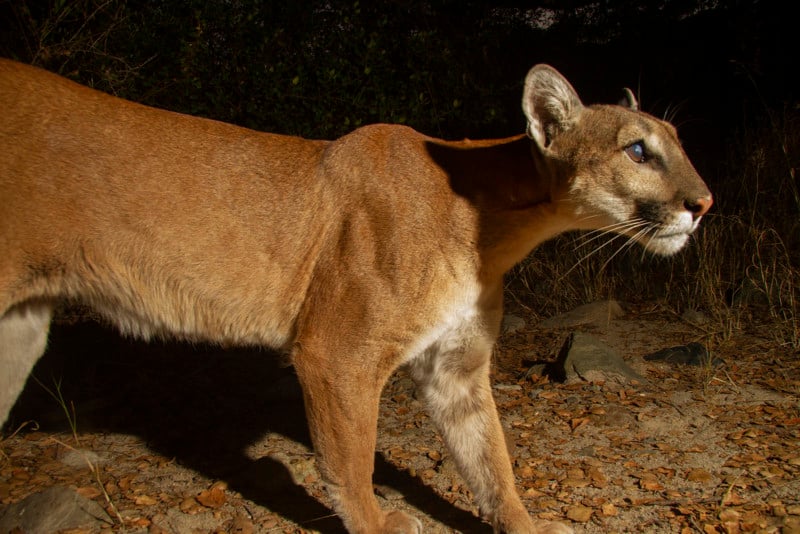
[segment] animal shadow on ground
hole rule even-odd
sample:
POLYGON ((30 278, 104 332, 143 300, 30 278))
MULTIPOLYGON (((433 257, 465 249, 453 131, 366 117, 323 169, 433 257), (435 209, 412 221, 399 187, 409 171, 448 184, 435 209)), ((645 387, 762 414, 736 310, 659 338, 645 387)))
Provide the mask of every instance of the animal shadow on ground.
MULTIPOLYGON (((223 349, 216 346, 155 341, 147 343, 122 337, 116 331, 91 320, 83 319, 67 324, 57 321, 52 326, 48 350, 34 369, 33 375, 51 390, 58 381, 64 399, 75 406, 78 430, 139 436, 152 451, 215 480, 222 480, 252 502, 298 524, 310 523, 322 533, 344 533, 344 527, 332 511, 296 484, 284 464, 267 456, 254 460, 245 451, 270 432, 311 447, 300 389, 292 369, 281 355, 261 349, 223 349)), ((407 502, 425 514, 455 530, 465 532, 492 532, 488 526, 467 512, 456 508, 415 478, 386 461, 380 453, 375 456, 375 482, 400 490, 407 502)), ((62 409, 37 381, 30 378, 12 413, 9 428, 24 420, 36 420, 44 431, 62 431, 68 429, 62 409)))

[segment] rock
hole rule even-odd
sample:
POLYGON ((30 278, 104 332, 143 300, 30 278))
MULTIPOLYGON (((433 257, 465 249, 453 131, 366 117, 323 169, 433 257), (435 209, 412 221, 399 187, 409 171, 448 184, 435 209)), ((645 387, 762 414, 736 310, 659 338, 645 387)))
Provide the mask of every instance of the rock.
POLYGON ((681 318, 685 321, 690 323, 694 325, 704 325, 708 323, 709 319, 703 312, 693 309, 687 309, 682 313, 681 318))
POLYGON ((512 334, 521 330, 525 328, 526 324, 524 319, 520 317, 513 315, 509 314, 504 316, 502 322, 501 330, 502 334, 512 334))
POLYGON ((93 451, 80 449, 67 449, 59 460, 64 464, 75 469, 89 469, 92 467, 96 467, 103 463, 105 459, 93 451))
POLYGON ((600 326, 607 326, 610 321, 624 315, 624 311, 618 302, 614 300, 607 300, 586 304, 578 307, 568 312, 546 319, 539 324, 540 327, 549 329, 560 328, 570 328, 588 324, 596 324, 600 326))
POLYGON ((557 379, 560 378, 567 382, 585 381, 592 382, 598 382, 610 380, 626 381, 633 380, 644 382, 644 378, 627 365, 619 354, 596 338, 588 334, 577 332, 571 334, 563 346, 551 374, 557 379))
POLYGON ((712 357, 706 347, 699 343, 695 342, 691 342, 686 345, 673 347, 660 350, 642 357, 647 361, 662 361, 666 363, 716 367, 725 366, 725 361, 717 357, 712 357))
POLYGON ((110 517, 97 502, 82 496, 72 489, 61 486, 56 486, 30 496, 20 502, 6 506, 0 513, 0 532, 22 531, 28 534, 45 534, 70 529, 107 527, 113 524, 110 517))

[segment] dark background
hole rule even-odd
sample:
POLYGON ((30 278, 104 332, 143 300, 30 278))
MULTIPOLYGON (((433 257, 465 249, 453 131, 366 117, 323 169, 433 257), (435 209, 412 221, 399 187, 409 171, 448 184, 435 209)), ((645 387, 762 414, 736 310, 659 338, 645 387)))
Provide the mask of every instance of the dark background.
POLYGON ((524 126, 519 107, 522 80, 533 63, 550 62, 571 80, 586 102, 617 100, 621 86, 630 86, 639 96, 644 109, 658 115, 674 115, 696 152, 718 147, 739 127, 796 106, 798 102, 796 21, 778 3, 709 0, 484 2, 447 0, 407 0, 368 2, 330 0, 262 1, 251 0, 113 1, 84 0, 0 2, 0 54, 44 67, 111 93, 161 107, 214 118, 259 129, 319 138, 337 137, 363 123, 403 122, 431 135, 456 138, 506 135, 521 132, 524 126))

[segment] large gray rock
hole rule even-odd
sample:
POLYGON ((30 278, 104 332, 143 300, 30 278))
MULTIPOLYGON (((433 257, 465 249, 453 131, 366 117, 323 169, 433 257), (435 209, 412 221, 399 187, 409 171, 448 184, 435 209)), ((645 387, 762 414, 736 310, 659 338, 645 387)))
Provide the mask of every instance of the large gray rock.
POLYGON ((0 532, 11 532, 14 528, 27 534, 48 534, 62 530, 92 527, 112 526, 112 520, 102 507, 96 502, 81 495, 69 488, 61 486, 49 488, 42 492, 34 494, 19 502, 7 506, 0 511, 0 532))
POLYGON ((586 381, 591 382, 603 382, 611 380, 622 381, 636 380, 642 382, 646 380, 635 371, 612 349, 593 336, 578 331, 570 335, 563 346, 556 362, 552 373, 555 378, 560 378, 568 382, 586 381))

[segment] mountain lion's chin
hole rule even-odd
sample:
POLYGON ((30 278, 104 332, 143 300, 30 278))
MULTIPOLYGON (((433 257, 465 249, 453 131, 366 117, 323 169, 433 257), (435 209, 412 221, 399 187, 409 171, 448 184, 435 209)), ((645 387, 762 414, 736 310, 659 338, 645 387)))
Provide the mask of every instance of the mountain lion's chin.
POLYGON ((657 233, 654 235, 641 237, 640 241, 645 249, 655 254, 663 256, 670 256, 675 254, 683 248, 689 239, 689 233, 681 233, 661 234, 657 233))

